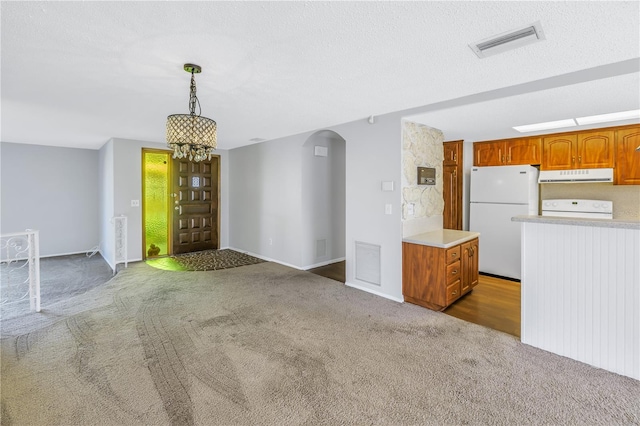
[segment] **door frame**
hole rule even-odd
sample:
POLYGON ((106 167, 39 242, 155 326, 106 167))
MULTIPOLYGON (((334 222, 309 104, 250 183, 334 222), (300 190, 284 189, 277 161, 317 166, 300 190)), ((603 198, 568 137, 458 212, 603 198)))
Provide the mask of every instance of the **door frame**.
MULTIPOLYGON (((173 191, 173 178, 174 166, 173 151, 169 150, 153 148, 142 148, 141 157, 142 191, 142 224, 141 228, 142 232, 142 259, 147 261, 146 242, 146 224, 145 219, 146 215, 145 198, 145 152, 163 154, 167 155, 168 165, 168 183, 167 196, 169 201, 167 204, 168 225, 167 226, 167 256, 173 255, 173 205, 173 201, 175 197, 173 191)), ((216 232, 216 246, 220 250, 220 223, 221 209, 220 205, 221 197, 221 171, 222 163, 220 154, 214 154, 210 157, 217 159, 217 175, 216 200, 216 216, 215 220, 216 232)), ((213 197, 211 202, 214 202, 213 197)))

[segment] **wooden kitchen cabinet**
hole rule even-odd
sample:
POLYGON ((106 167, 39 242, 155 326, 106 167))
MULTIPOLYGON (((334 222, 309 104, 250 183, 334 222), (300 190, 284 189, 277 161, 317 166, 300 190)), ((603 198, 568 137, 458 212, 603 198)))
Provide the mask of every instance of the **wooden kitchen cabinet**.
POLYGON ((443 162, 443 166, 456 166, 461 163, 462 157, 462 146, 463 140, 457 141, 445 141, 443 144, 444 158, 443 162))
POLYGON ((461 285, 462 294, 465 294, 478 284, 478 279, 479 241, 477 238, 461 245, 461 266, 462 270, 461 285))
POLYGON ((537 165, 541 163, 542 143, 542 138, 538 137, 533 137, 529 138, 523 138, 494 141, 477 142, 473 144, 474 148, 474 166, 480 166, 523 165, 537 165))
POLYGON ((474 160, 473 165, 478 167, 503 165, 502 162, 503 142, 490 142, 477 142, 473 143, 474 160))
POLYGON ((462 230, 462 155, 463 141, 451 141, 449 142, 444 142, 443 181, 443 197, 444 201, 443 220, 443 228, 447 229, 462 230))
POLYGON ((640 150, 636 150, 640 145, 640 126, 631 128, 619 129, 616 132, 615 147, 615 160, 614 183, 620 185, 640 185, 640 150))
POLYGON ((533 138, 529 138, 515 139, 507 141, 505 145, 505 149, 507 158, 507 165, 536 165, 540 164, 542 155, 542 138, 538 137, 533 138))
POLYGON ((431 309, 440 311, 444 309, 456 300, 473 289, 478 282, 478 238, 446 249, 432 246, 403 242, 403 296, 405 301, 431 309))
POLYGON ((578 169, 601 168, 614 168, 614 131, 610 130, 600 130, 598 131, 581 132, 569 134, 561 134, 544 137, 542 143, 543 156, 542 154, 541 170, 559 170, 578 169))

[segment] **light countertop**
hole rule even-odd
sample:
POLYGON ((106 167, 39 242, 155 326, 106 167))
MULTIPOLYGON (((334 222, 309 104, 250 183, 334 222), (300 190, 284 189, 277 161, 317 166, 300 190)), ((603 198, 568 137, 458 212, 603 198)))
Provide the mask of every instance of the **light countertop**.
POLYGON ((640 229, 640 221, 615 219, 600 219, 578 218, 565 217, 545 216, 537 216, 533 215, 529 216, 523 215, 525 216, 517 216, 512 218, 512 221, 517 222, 542 223, 550 224, 584 226, 628 229, 640 229))
POLYGON ((479 232, 474 232, 455 230, 443 229, 415 235, 403 238, 403 242, 443 248, 449 248, 471 240, 480 236, 479 232))

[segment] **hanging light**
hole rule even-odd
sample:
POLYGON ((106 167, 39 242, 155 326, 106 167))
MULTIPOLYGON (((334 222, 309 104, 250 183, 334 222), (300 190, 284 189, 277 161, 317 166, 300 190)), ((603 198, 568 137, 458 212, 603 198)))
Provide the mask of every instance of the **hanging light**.
POLYGON ((215 121, 200 115, 201 109, 199 101, 196 95, 196 87, 194 73, 201 73, 201 67, 193 64, 184 64, 184 70, 191 73, 190 95, 189 102, 189 114, 176 114, 167 116, 166 129, 166 133, 167 145, 174 151, 173 158, 189 158, 190 161, 198 162, 206 159, 210 160, 212 154, 217 146, 217 125, 215 121), (198 113, 196 116, 196 104, 198 108, 198 113))

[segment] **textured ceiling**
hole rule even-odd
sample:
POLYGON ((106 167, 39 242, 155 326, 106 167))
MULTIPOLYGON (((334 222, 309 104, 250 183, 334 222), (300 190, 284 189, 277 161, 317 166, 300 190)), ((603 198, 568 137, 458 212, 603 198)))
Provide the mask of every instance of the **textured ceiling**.
MULTIPOLYGON (((1 141, 98 149, 111 137, 163 142, 165 121, 168 114, 188 112, 189 75, 181 69, 187 61, 204 67, 196 79, 203 115, 218 121, 219 148, 229 149, 251 143, 252 138, 272 139, 395 111, 415 108, 609 64, 640 58, 640 2, 143 2, 1 2, 1 88, 1 141), (540 20, 546 36, 544 41, 484 59, 477 59, 467 44, 540 20)), ((429 110, 414 119, 444 130, 447 139, 482 139, 508 136, 512 125, 583 115, 639 108, 639 76, 637 72, 576 84, 568 78, 563 87, 438 110, 429 110)))

